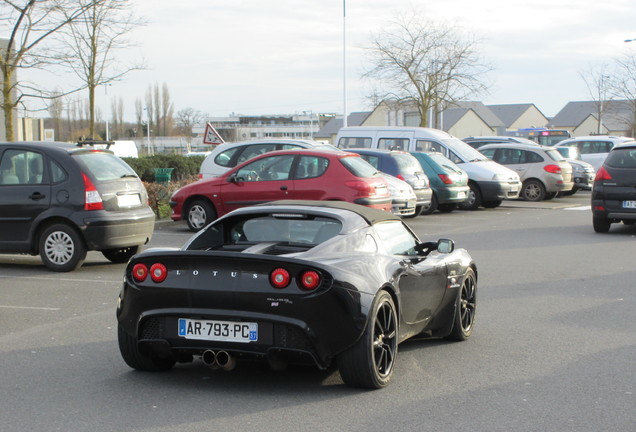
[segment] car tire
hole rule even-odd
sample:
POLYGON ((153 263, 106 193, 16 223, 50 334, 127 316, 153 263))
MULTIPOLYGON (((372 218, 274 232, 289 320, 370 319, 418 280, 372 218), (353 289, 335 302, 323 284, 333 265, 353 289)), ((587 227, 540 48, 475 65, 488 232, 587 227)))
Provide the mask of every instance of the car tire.
POLYGON ((608 218, 594 216, 593 219, 593 227, 595 232, 600 233, 607 233, 609 232, 611 223, 608 218))
POLYGON ((473 331, 475 320, 476 305, 477 283, 476 277, 473 270, 469 268, 463 282, 458 294, 454 319, 453 328, 447 339, 461 341, 468 339, 471 335, 473 331))
POLYGON ((545 199, 546 195, 546 191, 544 185, 539 181, 534 179, 530 179, 523 183, 521 194, 522 198, 527 201, 537 202, 545 199))
POLYGON ((102 250, 101 252, 105 258, 114 263, 126 263, 132 256, 136 254, 140 251, 142 247, 141 245, 137 245, 123 248, 102 250))
POLYGON ((502 203, 502 200, 496 200, 494 201, 487 201, 483 203, 483 206, 486 208, 495 208, 499 207, 502 203))
POLYGON ((66 224, 58 223, 45 228, 42 232, 39 238, 39 250, 40 256, 45 266, 54 271, 61 272, 66 272, 74 270, 80 267, 85 259, 87 254, 87 249, 81 236, 77 230, 66 224))
POLYGON ((468 198, 463 202, 459 204, 459 208, 463 210, 477 210, 482 204, 482 198, 481 193, 479 189, 474 183, 469 184, 470 189, 468 193, 468 198))
MULTIPOLYGON (((438 208, 438 201, 435 195, 436 194, 432 194, 430 204, 427 206, 418 206, 420 209, 420 214, 425 215, 429 215, 435 212, 438 208)), ((416 212, 417 214, 417 209, 416 212)))
POLYGON ((579 189, 578 187, 573 187, 571 190, 562 192, 563 196, 570 196, 575 194, 579 189))
POLYGON ((439 204, 438 206, 438 210, 442 213, 449 213, 457 209, 458 205, 459 204, 453 203, 448 203, 444 204, 439 204))
POLYGON ((338 365, 340 374, 346 385, 357 387, 375 389, 384 387, 388 384, 393 371, 397 356, 398 340, 398 326, 396 309, 391 295, 385 291, 380 291, 374 301, 365 330, 356 344, 338 356, 338 365))
POLYGON ((189 229, 195 232, 200 230, 216 219, 216 212, 213 206, 210 202, 203 200, 196 200, 188 206, 186 214, 186 219, 189 229))
POLYGON ((176 361, 173 357, 153 357, 146 355, 139 349, 136 338, 129 335, 118 325, 118 343, 121 355, 126 364, 132 368, 137 370, 144 371, 156 372, 169 370, 175 365, 176 361))

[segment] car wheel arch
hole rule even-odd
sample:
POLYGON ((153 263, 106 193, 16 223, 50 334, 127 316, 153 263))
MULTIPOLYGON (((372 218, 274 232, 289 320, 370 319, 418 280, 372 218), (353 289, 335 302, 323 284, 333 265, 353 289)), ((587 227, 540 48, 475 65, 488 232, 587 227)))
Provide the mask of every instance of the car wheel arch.
POLYGON ((49 227, 56 224, 63 224, 72 227, 79 235, 85 247, 88 247, 82 231, 74 222, 69 219, 62 216, 51 216, 34 223, 34 225, 30 239, 30 250, 33 255, 39 254, 39 244, 42 233, 49 227))

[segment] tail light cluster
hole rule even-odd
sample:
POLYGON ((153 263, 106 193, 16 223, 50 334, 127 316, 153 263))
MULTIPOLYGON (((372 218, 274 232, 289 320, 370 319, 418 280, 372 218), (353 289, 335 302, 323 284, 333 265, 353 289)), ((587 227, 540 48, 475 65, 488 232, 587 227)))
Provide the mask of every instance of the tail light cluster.
MULTIPOLYGON (((297 280, 300 287, 308 291, 316 289, 320 284, 321 278, 317 271, 309 270, 305 270, 298 275, 297 280)), ((290 284, 292 277, 288 270, 281 268, 277 268, 270 273, 270 282, 273 287, 279 289, 285 288, 290 284)))
POLYGON ((438 176, 443 183, 449 185, 453 184, 453 178, 451 178, 451 176, 447 174, 439 174, 438 176))
POLYGON ((104 210, 102 199, 98 191, 88 176, 84 173, 82 173, 83 180, 84 184, 85 196, 85 200, 84 209, 88 211, 91 210, 104 210))
POLYGON ((594 182, 595 181, 612 180, 611 176, 604 166, 603 166, 597 171, 594 182))
POLYGON ((149 274, 152 280, 157 283, 163 282, 167 276, 167 269, 165 265, 158 263, 151 265, 149 269, 146 264, 138 263, 133 266, 132 272, 132 276, 137 282, 141 282, 145 281, 149 274))
POLYGON ((544 165, 544 170, 547 172, 554 174, 561 174, 561 167, 558 165, 553 164, 549 164, 545 166, 544 165))

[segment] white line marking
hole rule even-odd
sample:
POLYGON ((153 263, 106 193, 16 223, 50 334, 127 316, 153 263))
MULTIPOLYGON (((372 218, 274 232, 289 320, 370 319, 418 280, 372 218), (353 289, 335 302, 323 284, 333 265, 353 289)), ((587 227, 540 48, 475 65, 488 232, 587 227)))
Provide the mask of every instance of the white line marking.
POLYGON ((591 210, 591 206, 582 206, 578 207, 572 207, 566 208, 563 210, 591 210))
POLYGON ((11 309, 20 309, 39 310, 58 311, 61 309, 60 308, 40 307, 17 306, 0 305, 0 308, 11 309))

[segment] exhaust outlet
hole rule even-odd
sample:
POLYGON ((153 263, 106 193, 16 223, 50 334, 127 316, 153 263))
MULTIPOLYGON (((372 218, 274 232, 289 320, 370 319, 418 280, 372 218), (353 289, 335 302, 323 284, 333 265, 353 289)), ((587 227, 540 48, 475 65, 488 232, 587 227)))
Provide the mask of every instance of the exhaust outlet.
POLYGON ((222 369, 226 371, 230 371, 234 369, 236 365, 236 361, 235 358, 225 351, 219 351, 216 355, 216 362, 218 366, 222 369))
POLYGON ((205 350, 207 351, 204 351, 201 357, 203 362, 208 366, 213 369, 218 369, 219 365, 217 361, 217 355, 214 351, 210 350, 205 350))

